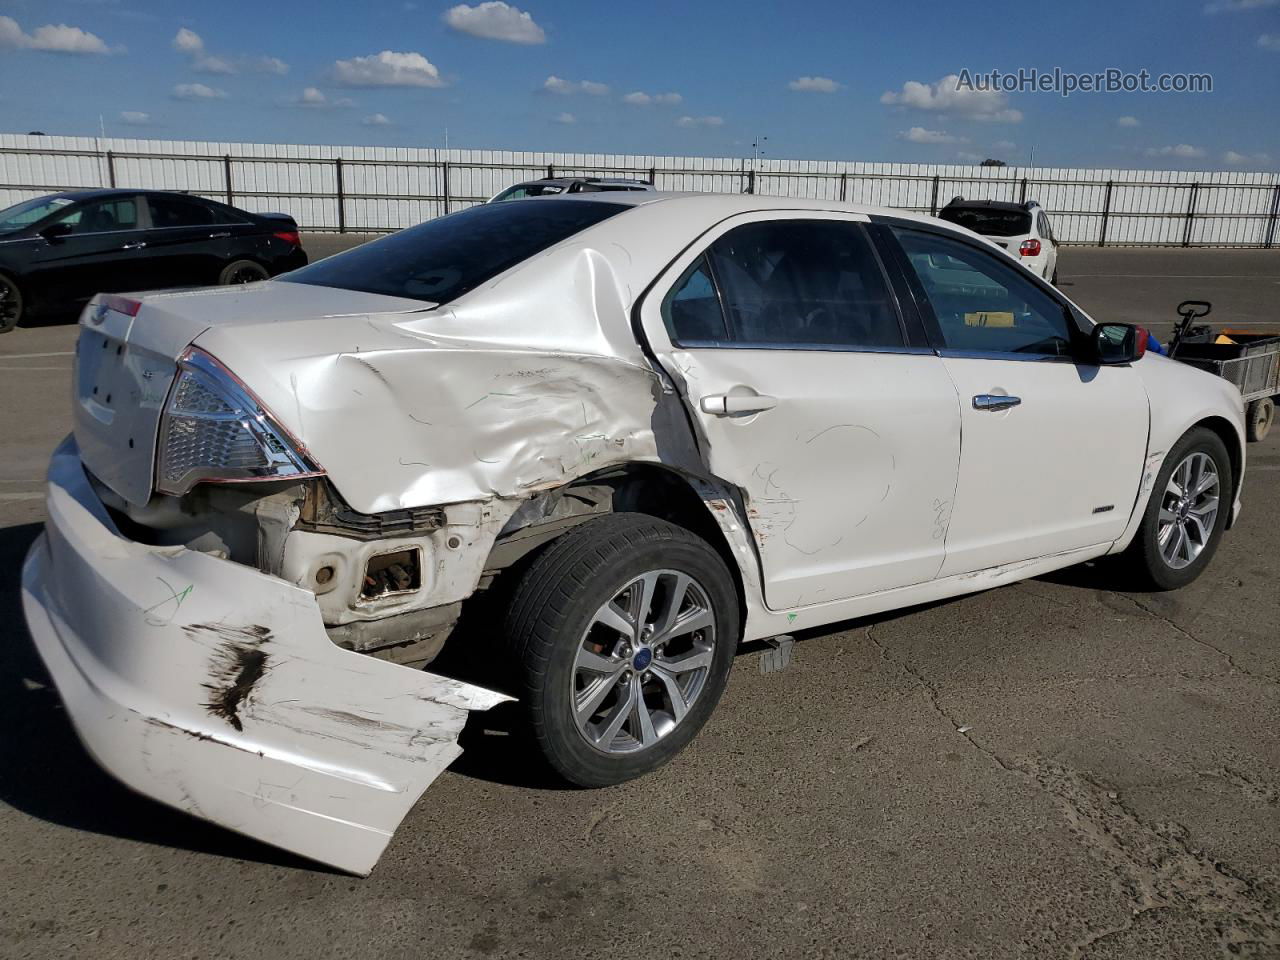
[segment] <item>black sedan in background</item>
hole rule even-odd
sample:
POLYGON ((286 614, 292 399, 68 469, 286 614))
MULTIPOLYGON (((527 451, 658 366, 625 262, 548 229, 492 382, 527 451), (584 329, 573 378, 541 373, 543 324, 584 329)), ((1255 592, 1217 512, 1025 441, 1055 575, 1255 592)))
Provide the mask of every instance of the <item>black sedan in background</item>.
POLYGON ((197 196, 180 193, 115 189, 60 193, 24 201, 0 211, 0 332, 9 331, 28 315, 76 311, 96 293, 254 282, 306 265, 295 219, 284 214, 255 214, 197 196))

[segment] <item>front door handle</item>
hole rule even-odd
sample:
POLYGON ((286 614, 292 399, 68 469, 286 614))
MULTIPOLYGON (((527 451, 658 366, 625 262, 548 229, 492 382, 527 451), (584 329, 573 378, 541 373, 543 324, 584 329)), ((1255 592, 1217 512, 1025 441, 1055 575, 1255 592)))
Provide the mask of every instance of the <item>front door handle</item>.
POLYGON ((1001 411, 1021 404, 1021 398, 1015 396, 982 394, 974 396, 972 400, 973 409, 981 411, 1001 411))
POLYGON ((777 399, 770 396, 754 394, 739 395, 731 394, 703 396, 700 401, 700 408, 704 413, 721 416, 756 413, 772 409, 777 406, 777 399))
POLYGON ((125 244, 120 249, 127 250, 141 249, 147 246, 145 241, 139 241, 125 244))

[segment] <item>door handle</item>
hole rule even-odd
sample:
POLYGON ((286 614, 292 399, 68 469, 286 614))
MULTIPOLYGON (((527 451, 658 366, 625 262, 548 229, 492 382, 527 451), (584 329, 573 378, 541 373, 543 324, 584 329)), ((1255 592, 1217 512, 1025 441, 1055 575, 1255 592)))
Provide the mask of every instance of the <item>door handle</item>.
POLYGON ((227 238, 231 236, 230 231, 226 231, 222 232, 217 232, 209 234, 209 239, 223 238, 227 238))
POLYGON ((974 396, 971 400, 974 410, 994 412, 1011 408, 1021 404, 1021 398, 1015 396, 982 394, 974 396))
POLYGON ((127 250, 141 249, 147 246, 145 241, 139 241, 125 244, 120 249, 127 250))
POLYGON ((756 394, 740 395, 721 394, 704 396, 700 401, 700 408, 705 413, 721 416, 762 412, 776 407, 778 401, 774 397, 756 394))

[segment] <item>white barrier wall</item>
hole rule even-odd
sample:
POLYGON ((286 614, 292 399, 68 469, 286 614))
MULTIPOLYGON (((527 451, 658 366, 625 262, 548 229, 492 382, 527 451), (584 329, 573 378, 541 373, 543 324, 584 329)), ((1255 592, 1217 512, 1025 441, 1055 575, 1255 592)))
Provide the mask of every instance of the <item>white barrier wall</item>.
POLYGON ((842 200, 929 212, 957 194, 976 199, 1037 200, 1050 212, 1058 238, 1068 243, 1165 245, 1264 246, 1279 243, 1280 174, 1258 172, 1107 170, 761 159, 755 166, 743 159, 409 148, 228 143, 0 134, 0 206, 53 190, 113 186, 193 191, 255 211, 281 211, 293 215, 304 228, 316 230, 381 231, 398 229, 481 201, 515 182, 548 174, 653 177, 659 190, 739 192, 842 200))

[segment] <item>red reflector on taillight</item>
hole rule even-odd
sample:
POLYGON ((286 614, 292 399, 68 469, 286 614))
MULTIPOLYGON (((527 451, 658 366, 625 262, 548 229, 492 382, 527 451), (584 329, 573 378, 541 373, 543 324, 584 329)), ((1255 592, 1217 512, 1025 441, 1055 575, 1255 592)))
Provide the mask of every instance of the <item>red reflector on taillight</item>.
POLYGON ((1022 242, 1019 248, 1019 252, 1021 256, 1038 256, 1041 252, 1041 242, 1037 239, 1029 239, 1022 242))
POLYGON ((136 316, 141 306, 141 301, 117 295, 100 295, 99 304, 106 308, 131 317, 136 316))
POLYGON ((298 231, 280 231, 273 233, 273 236, 286 242, 293 246, 300 246, 300 237, 298 231))

